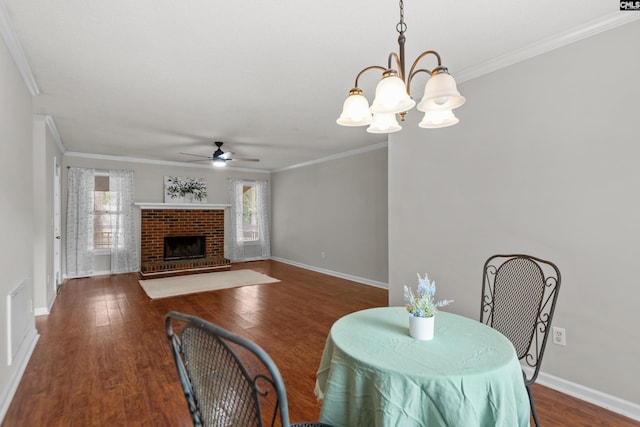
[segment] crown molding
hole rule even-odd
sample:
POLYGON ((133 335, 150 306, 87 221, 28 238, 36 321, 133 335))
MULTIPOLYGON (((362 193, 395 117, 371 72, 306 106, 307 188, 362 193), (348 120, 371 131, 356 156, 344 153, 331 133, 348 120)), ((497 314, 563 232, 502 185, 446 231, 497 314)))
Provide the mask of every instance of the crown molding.
POLYGON ((66 151, 65 148, 56 126, 51 116, 47 115, 45 118, 45 123, 47 127, 58 147, 63 155, 66 151))
POLYGON ((317 159, 288 166, 281 168, 271 170, 271 172, 280 172, 325 162, 348 157, 355 155, 388 147, 388 142, 384 141, 370 146, 367 146, 352 150, 332 155, 317 159))
POLYGON ((115 161, 158 165, 197 168, 220 171, 235 171, 253 173, 259 173, 270 174, 269 170, 232 167, 228 166, 224 168, 214 168, 209 165, 199 165, 191 163, 158 160, 120 156, 87 153, 67 151, 63 153, 65 157, 87 158, 91 159, 115 161))
POLYGON ((456 80, 461 83, 487 74, 534 57, 614 28, 640 19, 640 13, 620 12, 618 11, 601 18, 594 20, 582 25, 531 44, 519 49, 500 56, 473 67, 455 73, 456 80))
POLYGON ((15 63, 28 89, 32 96, 36 96, 40 94, 40 91, 24 52, 12 26, 7 9, 3 1, 0 0, 0 32, 15 63))

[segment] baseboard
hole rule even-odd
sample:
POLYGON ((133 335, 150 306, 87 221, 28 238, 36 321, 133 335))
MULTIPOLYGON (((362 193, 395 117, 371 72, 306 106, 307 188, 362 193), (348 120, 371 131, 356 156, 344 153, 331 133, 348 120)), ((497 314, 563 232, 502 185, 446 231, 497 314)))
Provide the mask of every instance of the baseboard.
POLYGON ((47 307, 36 307, 34 310, 34 314, 37 318, 37 316, 49 315, 54 303, 57 293, 54 293, 54 294, 51 300, 47 305, 47 307))
POLYGON ((46 307, 36 307, 34 310, 34 314, 36 317, 41 316, 49 315, 50 313, 49 309, 46 307))
POLYGON ((219 266, 215 266, 198 268, 194 268, 179 270, 171 270, 152 272, 144 273, 140 271, 139 274, 142 279, 155 278, 161 278, 166 277, 183 275, 190 274, 211 272, 222 271, 226 271, 230 269, 230 265, 221 265, 219 266))
POLYGON ((619 398, 563 379, 540 371, 536 383, 553 389, 576 398, 580 399, 640 422, 640 405, 619 398))
POLYGON ((270 259, 273 259, 269 257, 264 258, 266 257, 259 256, 261 257, 244 258, 244 259, 230 261, 233 263, 253 262, 254 261, 262 261, 270 259))
POLYGON ((14 396, 37 343, 39 335, 34 327, 25 339, 23 347, 16 356, 15 362, 20 361, 19 364, 14 372, 13 378, 9 380, 7 388, 1 391, 0 396, 0 402, 3 402, 0 406, 0 425, 2 423, 14 396))
POLYGON ((388 289, 388 285, 389 284, 368 279, 334 271, 301 263, 294 261, 272 256, 271 258, 272 260, 288 264, 305 269, 314 271, 336 277, 384 289, 388 289))

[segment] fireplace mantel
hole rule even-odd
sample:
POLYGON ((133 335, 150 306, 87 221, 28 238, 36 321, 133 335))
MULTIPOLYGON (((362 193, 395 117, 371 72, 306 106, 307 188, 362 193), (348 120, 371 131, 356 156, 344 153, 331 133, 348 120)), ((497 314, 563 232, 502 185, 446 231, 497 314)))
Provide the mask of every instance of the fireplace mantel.
POLYGON ((135 205, 142 209, 169 209, 192 210, 223 210, 231 206, 230 204, 204 204, 182 203, 150 203, 136 202, 135 205))

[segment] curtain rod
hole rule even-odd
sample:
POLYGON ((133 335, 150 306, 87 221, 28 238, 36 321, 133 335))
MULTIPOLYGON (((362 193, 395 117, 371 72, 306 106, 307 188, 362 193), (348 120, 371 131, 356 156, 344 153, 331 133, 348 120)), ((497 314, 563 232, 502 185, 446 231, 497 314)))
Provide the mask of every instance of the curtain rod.
MULTIPOLYGON (((98 171, 102 171, 107 172, 111 169, 105 169, 93 168, 75 167, 75 166, 72 168, 82 169, 92 169, 98 171)), ((69 169, 73 167, 71 166, 67 166, 67 169, 69 169)))
MULTIPOLYGON (((133 173, 133 170, 125 169, 110 169, 92 168, 86 168, 73 166, 73 168, 82 169, 93 169, 94 171, 101 172, 109 172, 110 170, 119 171, 132 171, 133 173)), ((68 169, 72 168, 72 166, 67 166, 67 170, 68 169)))
POLYGON ((245 182, 269 182, 269 180, 267 179, 253 179, 235 178, 226 178, 229 180, 237 180, 245 182))

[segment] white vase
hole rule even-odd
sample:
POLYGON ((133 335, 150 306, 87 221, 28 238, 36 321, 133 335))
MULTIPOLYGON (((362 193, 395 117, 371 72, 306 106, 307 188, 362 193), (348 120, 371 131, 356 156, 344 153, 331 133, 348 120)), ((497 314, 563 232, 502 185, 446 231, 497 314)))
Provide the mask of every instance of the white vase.
POLYGON ((429 340, 433 339, 434 333, 434 324, 435 316, 429 317, 427 318, 411 316, 410 314, 409 319, 409 332, 410 336, 416 339, 421 340, 429 340))

